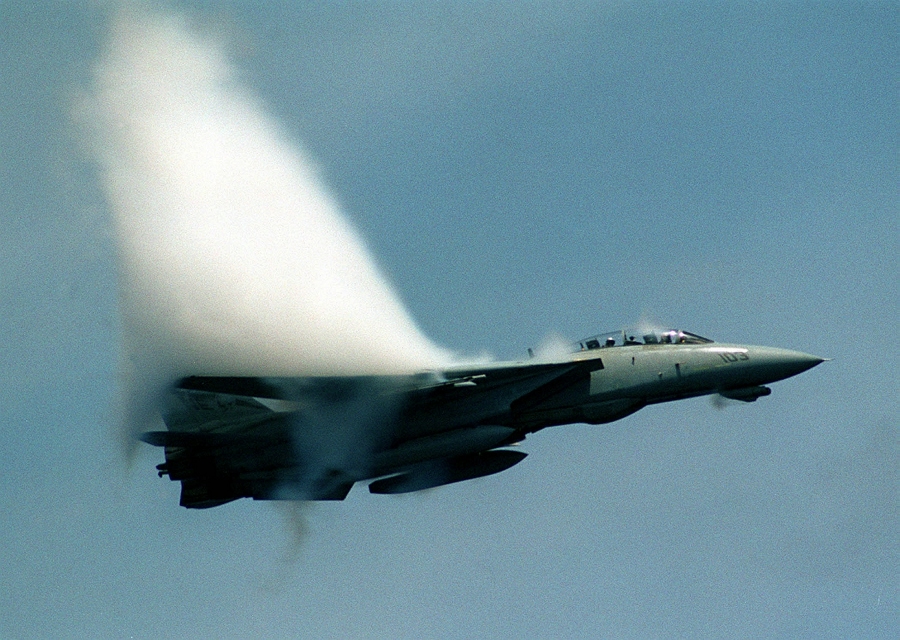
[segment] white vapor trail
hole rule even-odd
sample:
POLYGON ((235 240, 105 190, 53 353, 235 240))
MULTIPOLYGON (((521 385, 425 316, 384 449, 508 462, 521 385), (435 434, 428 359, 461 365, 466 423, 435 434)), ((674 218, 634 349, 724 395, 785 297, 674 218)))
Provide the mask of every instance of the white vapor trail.
POLYGON ((125 355, 131 393, 126 419, 132 423, 147 411, 166 382, 180 375, 336 375, 401 373, 444 365, 450 357, 421 333, 322 183, 309 160, 239 81, 219 42, 195 33, 184 18, 130 7, 121 11, 112 19, 108 41, 78 114, 92 155, 99 165, 103 189, 113 212, 119 247, 121 302, 126 333, 125 355))

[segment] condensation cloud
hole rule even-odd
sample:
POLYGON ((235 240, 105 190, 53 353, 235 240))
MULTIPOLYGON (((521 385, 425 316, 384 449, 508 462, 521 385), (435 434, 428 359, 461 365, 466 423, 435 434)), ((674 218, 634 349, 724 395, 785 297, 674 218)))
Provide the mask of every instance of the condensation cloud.
POLYGON ((159 381, 186 374, 290 375, 398 373, 438 366, 449 357, 422 334, 321 181, 311 161, 240 82, 221 42, 193 31, 185 18, 128 8, 112 19, 108 40, 79 113, 115 222, 120 253, 122 310, 126 330, 125 351, 131 386, 160 390, 159 381))

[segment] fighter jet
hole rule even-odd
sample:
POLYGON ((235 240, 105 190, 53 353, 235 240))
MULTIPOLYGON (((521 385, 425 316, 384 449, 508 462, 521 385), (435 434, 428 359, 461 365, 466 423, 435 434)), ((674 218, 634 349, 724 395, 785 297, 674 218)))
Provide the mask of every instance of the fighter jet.
POLYGON ((719 343, 686 331, 662 330, 635 336, 623 330, 579 340, 563 357, 460 366, 399 376, 318 377, 187 377, 174 384, 162 415, 168 430, 143 433, 142 441, 164 448, 165 462, 157 466, 159 475, 181 482, 181 506, 206 509, 245 497, 261 500, 343 500, 356 482, 367 482, 372 494, 400 494, 499 473, 521 462, 528 455, 517 447, 527 436, 548 427, 576 423, 603 424, 622 419, 648 405, 712 394, 750 403, 772 392, 766 385, 799 374, 823 362, 824 358, 779 348, 719 343))

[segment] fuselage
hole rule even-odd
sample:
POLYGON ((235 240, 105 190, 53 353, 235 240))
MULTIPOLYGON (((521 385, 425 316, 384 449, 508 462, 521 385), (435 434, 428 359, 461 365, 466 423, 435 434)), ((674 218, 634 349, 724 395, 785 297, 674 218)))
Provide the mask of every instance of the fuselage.
MULTIPOLYGON (((514 380, 493 382, 489 374, 484 382, 476 382, 455 400, 453 413, 431 411, 432 399, 427 396, 420 402, 413 401, 406 412, 405 435, 409 437, 482 424, 502 425, 514 428, 519 436, 547 427, 580 422, 598 424, 614 421, 635 412, 646 405, 717 393, 749 402, 770 392, 764 385, 796 375, 822 362, 823 358, 796 351, 770 347, 706 342, 699 344, 635 344, 583 350, 551 362, 507 362, 478 367, 477 373, 514 369, 520 373, 514 380), (534 369, 533 376, 521 375, 530 368, 534 369)), ((477 372, 474 368, 447 369, 443 374, 448 380, 467 379, 477 372)))
POLYGON ((145 442, 166 448, 166 462, 157 467, 160 474, 182 482, 182 505, 194 508, 212 507, 243 496, 259 499, 342 499, 356 481, 370 481, 371 493, 403 493, 497 473, 522 461, 525 452, 505 448, 546 427, 575 423, 605 424, 627 416, 648 405, 715 393, 738 400, 753 401, 771 392, 765 385, 794 376, 821 363, 823 358, 795 351, 769 347, 718 343, 684 331, 648 332, 639 340, 621 331, 580 341, 574 350, 558 357, 478 364, 398 376, 255 378, 194 377, 182 379, 173 389, 164 418, 170 430, 143 434, 145 442))

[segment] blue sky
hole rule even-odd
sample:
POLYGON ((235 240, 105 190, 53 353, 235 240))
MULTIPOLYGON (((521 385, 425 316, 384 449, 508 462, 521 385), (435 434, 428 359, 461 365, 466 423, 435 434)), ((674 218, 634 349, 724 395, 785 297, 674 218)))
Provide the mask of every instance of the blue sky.
POLYGON ((72 3, 0 4, 0 323, 0 452, 5 462, 0 478, 0 637, 580 637, 892 637, 898 621, 898 391, 893 363, 897 356, 900 12, 893 3, 572 3, 336 4, 299 8, 293 3, 175 3, 204 29, 226 36, 241 79, 310 156, 425 333, 450 349, 516 359, 553 332, 573 339, 647 318, 724 341, 780 346, 834 358, 753 404, 715 409, 706 398, 651 407, 612 425, 555 427, 528 439, 528 460, 501 475, 405 497, 376 497, 357 487, 344 503, 315 505, 299 512, 245 500, 201 513, 179 508, 177 485, 155 477, 160 452, 144 447, 128 469, 113 440, 120 326, 111 217, 94 171, 79 150, 70 109, 102 47, 108 15, 72 3), (304 522, 299 545, 291 519, 304 522))

